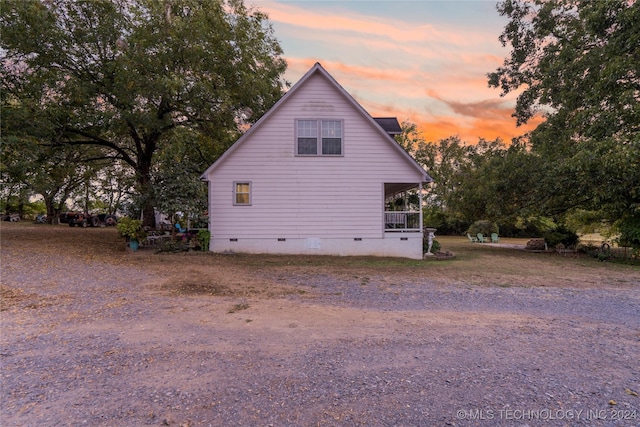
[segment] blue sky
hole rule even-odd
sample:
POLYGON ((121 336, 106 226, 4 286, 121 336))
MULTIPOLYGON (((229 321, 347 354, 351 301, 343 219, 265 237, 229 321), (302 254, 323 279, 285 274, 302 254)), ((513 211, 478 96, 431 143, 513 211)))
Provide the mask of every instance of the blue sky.
POLYGON ((245 0, 247 5, 254 5, 267 14, 290 66, 285 76, 293 84, 316 62, 320 62, 326 70, 374 116, 393 116, 416 123, 428 141, 455 135, 470 143, 475 143, 481 137, 488 139, 502 138, 505 142, 531 128, 515 128, 515 119, 511 117, 515 103, 515 95, 501 98, 499 90, 488 88, 486 75, 501 65, 510 50, 501 46, 498 38, 507 22, 496 10, 496 1, 472 1, 436 0, 394 1, 356 0, 331 1, 278 0, 245 0))

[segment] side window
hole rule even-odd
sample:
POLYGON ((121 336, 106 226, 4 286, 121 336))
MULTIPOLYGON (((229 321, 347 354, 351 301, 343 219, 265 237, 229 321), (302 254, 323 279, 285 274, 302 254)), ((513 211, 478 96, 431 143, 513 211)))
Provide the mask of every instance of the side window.
POLYGON ((239 182, 234 182, 234 205, 251 205, 251 182, 246 182, 248 181, 243 182, 237 181, 239 182))

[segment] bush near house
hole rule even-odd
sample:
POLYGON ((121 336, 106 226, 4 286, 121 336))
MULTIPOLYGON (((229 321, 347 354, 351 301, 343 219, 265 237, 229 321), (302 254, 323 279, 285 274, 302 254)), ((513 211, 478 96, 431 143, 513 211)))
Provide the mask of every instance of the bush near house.
MULTIPOLYGON (((439 252, 441 248, 440 244, 437 240, 433 239, 432 242, 431 253, 435 254, 439 252)), ((423 253, 427 253, 429 248, 428 247, 428 237, 424 237, 423 240, 423 253)))
POLYGON ((143 227, 143 222, 140 220, 134 219, 127 217, 122 217, 118 223, 116 227, 120 236, 128 240, 136 240, 140 241, 146 238, 147 234, 143 227))

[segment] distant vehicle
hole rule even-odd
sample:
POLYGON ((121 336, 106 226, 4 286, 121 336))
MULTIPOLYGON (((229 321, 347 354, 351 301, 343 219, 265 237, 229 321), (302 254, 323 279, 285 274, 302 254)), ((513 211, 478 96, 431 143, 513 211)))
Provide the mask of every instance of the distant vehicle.
POLYGON ((91 226, 92 227, 109 226, 113 226, 117 225, 117 218, 115 215, 105 214, 100 214, 94 215, 87 213, 77 213, 67 220, 70 227, 78 226, 85 227, 91 226))
POLYGON ((107 226, 116 226, 118 221, 117 222, 117 218, 115 215, 105 214, 99 214, 98 216, 101 222, 102 222, 107 226))
POLYGON ((60 223, 67 223, 77 215, 77 213, 73 211, 66 211, 68 212, 63 212, 59 214, 59 219, 60 223))
POLYGON ((3 221, 16 222, 20 221, 20 215, 16 213, 11 213, 13 214, 7 214, 2 217, 2 219, 3 221))

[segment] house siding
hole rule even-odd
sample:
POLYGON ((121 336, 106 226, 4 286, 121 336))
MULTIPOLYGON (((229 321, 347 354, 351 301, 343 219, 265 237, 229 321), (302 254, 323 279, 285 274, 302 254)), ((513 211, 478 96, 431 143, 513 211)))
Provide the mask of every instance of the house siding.
MULTIPOLYGON (((385 237, 383 220, 384 182, 421 182, 422 176, 392 147, 360 112, 322 75, 316 74, 311 76, 300 89, 294 93, 238 146, 209 176, 210 226, 212 237, 211 249, 215 251, 235 250, 249 252, 300 253, 302 248, 321 253, 389 255, 416 257, 414 252, 405 250, 407 240, 402 240, 402 250, 389 253, 384 249, 390 242, 381 242, 385 237), (295 156, 295 119, 343 119, 343 156, 295 156), (233 183, 238 181, 251 181, 251 206, 233 206, 233 183), (309 248, 309 239, 320 239, 322 248, 309 248), (372 240, 378 240, 379 249, 375 249, 372 240)), ((422 238, 422 233, 414 233, 411 239, 422 238)))

